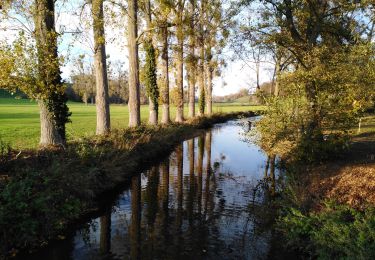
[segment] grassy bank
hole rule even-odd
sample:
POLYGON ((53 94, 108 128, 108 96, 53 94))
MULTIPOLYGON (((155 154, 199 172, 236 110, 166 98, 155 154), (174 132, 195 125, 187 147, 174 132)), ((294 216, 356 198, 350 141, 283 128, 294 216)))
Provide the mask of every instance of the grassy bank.
POLYGON ((4 158, 0 170, 2 175, 0 179, 0 239, 1 243, 0 247, 2 255, 16 255, 20 249, 28 250, 45 245, 52 239, 63 238, 70 224, 84 216, 96 211, 98 198, 107 191, 111 190, 128 179, 132 174, 136 174, 156 160, 161 159, 171 151, 175 145, 187 138, 195 135, 214 124, 238 117, 255 115, 252 112, 244 113, 218 114, 208 118, 200 118, 185 124, 175 124, 165 127, 142 127, 135 129, 115 130, 109 137, 92 137, 69 143, 67 150, 45 151, 31 150, 18 154, 11 152, 4 158))
MULTIPOLYGON (((36 102, 24 99, 0 98, 0 138, 14 148, 21 149, 34 148, 38 145, 40 133, 39 116, 39 109, 36 102)), ((82 103, 69 102, 68 106, 72 113, 71 120, 73 122, 67 124, 67 138, 71 141, 79 138, 91 136, 95 134, 96 120, 96 109, 94 105, 85 105, 82 103)), ((113 129, 122 129, 127 127, 129 114, 127 105, 111 105, 110 109, 111 113, 111 123, 113 129)), ((246 111, 256 111, 263 108, 260 106, 253 106, 229 103, 213 104, 213 113, 241 112, 246 111)), ((143 122, 146 122, 148 118, 148 106, 144 104, 141 108, 141 117, 143 122)), ((175 108, 171 106, 171 118, 175 118, 175 108)), ((187 115, 187 106, 185 106, 185 115, 187 115)))
POLYGON ((349 149, 326 161, 308 166, 302 163, 287 166, 287 184, 286 191, 282 200, 281 215, 278 224, 279 228, 286 238, 286 246, 303 254, 308 258, 333 259, 374 259, 375 255, 375 129, 375 115, 369 115, 363 117, 361 133, 357 128, 353 128, 352 142, 349 149))

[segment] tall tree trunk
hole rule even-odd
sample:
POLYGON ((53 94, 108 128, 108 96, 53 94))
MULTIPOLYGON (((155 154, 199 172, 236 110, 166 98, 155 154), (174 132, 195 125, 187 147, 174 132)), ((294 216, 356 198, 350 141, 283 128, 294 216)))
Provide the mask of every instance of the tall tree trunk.
POLYGON ((198 113, 201 117, 202 116, 204 115, 205 103, 205 70, 204 66, 205 60, 205 39, 204 41, 205 34, 204 30, 205 20, 205 0, 201 0, 201 6, 199 24, 199 48, 200 52, 198 73, 199 81, 199 109, 198 113))
POLYGON ((196 73, 196 70, 195 70, 191 68, 191 69, 188 70, 188 97, 189 95, 188 102, 189 102, 188 107, 188 114, 190 118, 196 117, 195 116, 195 86, 196 84, 195 75, 191 75, 196 73))
POLYGON ((158 99, 159 95, 157 83, 156 72, 156 56, 153 41, 152 26, 151 5, 151 1, 149 0, 146 3, 146 20, 148 32, 147 39, 145 43, 146 57, 146 70, 147 77, 146 81, 146 86, 149 98, 149 125, 157 125, 158 121, 158 99))
POLYGON ((184 122, 184 102, 183 79, 183 45, 184 41, 183 22, 183 14, 184 10, 183 1, 181 0, 178 3, 177 18, 176 33, 177 41, 176 60, 177 74, 176 78, 177 92, 176 117, 175 122, 184 122))
MULTIPOLYGON (((257 90, 260 90, 260 48, 258 48, 258 52, 253 54, 254 60, 255 58, 255 62, 256 70, 255 68, 256 74, 256 84, 257 90)), ((254 51, 255 53, 255 50, 254 51)))
POLYGON ((128 25, 128 39, 129 61, 129 99, 128 103, 129 109, 129 127, 135 127, 140 125, 140 100, 139 77, 139 68, 138 45, 137 41, 138 33, 137 15, 138 7, 138 0, 128 0, 128 12, 129 16, 128 25))
POLYGON ((208 40, 207 49, 206 53, 207 52, 206 56, 207 60, 206 67, 206 74, 207 80, 205 98, 206 98, 205 102, 206 108, 206 113, 207 115, 211 115, 212 113, 212 86, 213 74, 212 59, 211 44, 208 40))
POLYGON ((206 93, 205 97, 206 99, 205 103, 206 107, 206 114, 208 115, 212 115, 212 91, 213 87, 212 83, 213 77, 213 69, 210 64, 207 67, 207 80, 206 93))
POLYGON ((161 78, 161 90, 162 112, 162 117, 161 121, 163 124, 167 124, 170 122, 169 89, 169 54, 168 47, 169 49, 168 42, 168 25, 166 20, 162 25, 161 30, 162 51, 161 58, 162 75, 161 78))
POLYGON ((94 59, 96 82, 96 105, 97 119, 96 134, 100 135, 110 133, 110 113, 109 102, 108 85, 107 70, 106 57, 105 40, 104 19, 103 4, 103 0, 92 0, 93 29, 94 37, 94 59))
POLYGON ((35 8, 33 17, 35 26, 35 32, 36 46, 38 54, 38 76, 43 84, 43 97, 38 101, 40 109, 41 134, 40 139, 40 145, 44 146, 64 144, 66 140, 65 135, 65 124, 69 121, 68 117, 70 116, 69 110, 66 104, 67 100, 61 80, 61 74, 59 65, 57 41, 57 34, 55 30, 55 15, 54 0, 35 0, 35 8))
POLYGON ((42 146, 55 145, 62 144, 64 143, 60 135, 59 135, 53 115, 49 110, 48 105, 45 101, 38 101, 40 109, 40 118, 41 128, 40 145, 42 146))
POLYGON ((195 18, 194 20, 196 5, 196 0, 190 0, 191 6, 190 15, 191 13, 190 24, 189 45, 189 54, 190 58, 187 65, 188 91, 188 97, 189 103, 188 108, 189 117, 191 118, 195 116, 195 100, 196 78, 196 70, 197 72, 196 66, 195 47, 196 43, 195 38, 196 37, 195 30, 195 18))
POLYGON ((158 123, 158 113, 157 104, 152 97, 149 97, 149 124, 152 125, 157 125, 158 123))

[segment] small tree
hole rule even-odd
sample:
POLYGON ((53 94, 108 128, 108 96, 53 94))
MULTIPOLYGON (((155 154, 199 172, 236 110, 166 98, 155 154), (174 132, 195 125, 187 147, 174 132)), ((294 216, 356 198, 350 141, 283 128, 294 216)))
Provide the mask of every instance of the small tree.
POLYGON ((67 98, 65 94, 65 87, 61 79, 60 62, 58 55, 57 41, 58 35, 55 29, 55 4, 53 0, 35 0, 32 4, 24 2, 21 6, 23 12, 29 12, 33 19, 35 28, 35 32, 32 39, 21 33, 19 38, 12 46, 2 43, 0 48, 0 62, 3 68, 1 73, 0 84, 3 87, 14 91, 17 88, 24 92, 30 97, 37 100, 40 108, 40 116, 41 130, 40 143, 42 146, 57 145, 64 145, 66 141, 65 129, 65 125, 69 120, 70 113, 67 104, 67 98))

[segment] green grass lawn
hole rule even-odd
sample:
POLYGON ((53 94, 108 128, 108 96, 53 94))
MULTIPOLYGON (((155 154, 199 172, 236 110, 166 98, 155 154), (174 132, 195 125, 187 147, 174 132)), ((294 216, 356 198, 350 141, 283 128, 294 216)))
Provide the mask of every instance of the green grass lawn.
MULTIPOLYGON (((12 147, 17 149, 37 147, 39 140, 40 131, 39 118, 39 111, 38 106, 35 101, 23 99, 18 100, 10 98, 0 98, 0 139, 4 142, 10 144, 12 147)), ((69 102, 69 108, 72 113, 71 120, 73 122, 67 124, 67 136, 68 140, 73 140, 85 136, 89 136, 95 134, 96 118, 95 105, 90 105, 86 106, 81 103, 69 102)), ((112 128, 125 128, 128 124, 128 107, 125 105, 111 105, 111 120, 112 128)), ((251 106, 232 103, 222 103, 218 104, 214 104, 213 112, 230 112, 256 110, 262 109, 262 106, 251 106)), ((148 118, 148 105, 141 106, 141 115, 142 121, 146 122, 148 118)), ((173 119, 175 115, 175 109, 171 108, 171 118, 173 119)), ((185 106, 185 115, 187 115, 187 106, 185 106)))

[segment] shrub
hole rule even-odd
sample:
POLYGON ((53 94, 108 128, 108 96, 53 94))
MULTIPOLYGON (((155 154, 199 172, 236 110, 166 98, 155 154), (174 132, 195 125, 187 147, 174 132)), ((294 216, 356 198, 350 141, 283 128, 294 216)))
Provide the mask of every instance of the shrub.
POLYGON ((326 203, 324 209, 319 212, 305 214, 299 210, 292 208, 288 209, 286 214, 278 220, 278 226, 286 237, 288 242, 287 246, 298 250, 308 254, 312 257, 316 257, 322 259, 375 259, 375 207, 369 207, 362 211, 357 210, 345 205, 338 205, 334 203, 326 203))

